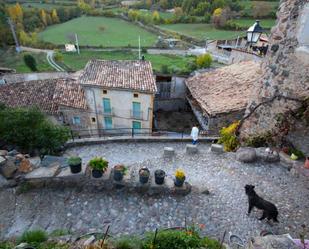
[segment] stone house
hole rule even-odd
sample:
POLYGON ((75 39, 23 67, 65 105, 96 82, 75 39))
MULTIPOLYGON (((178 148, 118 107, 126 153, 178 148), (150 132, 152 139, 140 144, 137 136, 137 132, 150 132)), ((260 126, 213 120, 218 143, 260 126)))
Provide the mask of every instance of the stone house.
POLYGON ((20 83, 4 84, 0 85, 0 102, 10 107, 26 107, 35 106, 47 114, 48 117, 55 123, 71 125, 70 126, 74 129, 88 126, 89 120, 87 110, 87 104, 83 88, 74 81, 70 79, 50 79, 46 80, 41 80, 21 82, 20 83))
POLYGON ((157 90, 155 79, 153 75, 152 67, 150 62, 141 60, 139 61, 119 61, 97 60, 90 60, 87 64, 78 81, 85 91, 85 97, 88 104, 91 123, 89 129, 101 132, 130 132, 133 130, 137 132, 143 131, 147 132, 152 130, 153 122, 154 97, 157 90))
POLYGON ((186 80, 186 84, 189 91, 187 98, 196 117, 199 122, 202 129, 207 131, 211 134, 217 134, 221 128, 228 125, 233 122, 242 118, 244 114, 253 86, 254 82, 258 80, 260 64, 252 61, 246 61, 217 69, 204 73, 198 74, 186 80))

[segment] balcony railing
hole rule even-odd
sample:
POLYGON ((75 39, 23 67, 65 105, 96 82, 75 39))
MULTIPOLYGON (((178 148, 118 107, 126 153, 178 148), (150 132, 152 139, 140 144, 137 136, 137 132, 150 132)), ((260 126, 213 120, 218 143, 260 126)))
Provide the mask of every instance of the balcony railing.
POLYGON ((143 119, 143 112, 142 111, 130 110, 130 115, 132 119, 143 119))

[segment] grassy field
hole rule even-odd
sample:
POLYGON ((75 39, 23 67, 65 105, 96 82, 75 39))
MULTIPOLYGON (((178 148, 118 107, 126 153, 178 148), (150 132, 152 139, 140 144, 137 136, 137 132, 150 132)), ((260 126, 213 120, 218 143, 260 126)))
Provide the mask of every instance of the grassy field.
MULTIPOLYGON (((31 70, 26 66, 24 62, 23 57, 25 53, 24 52, 20 53, 21 54, 16 53, 14 49, 10 49, 5 51, 4 50, 0 50, 0 67, 5 67, 12 68, 16 69, 16 72, 20 73, 24 73, 31 72, 31 70)), ((33 57, 36 59, 38 71, 42 72, 45 71, 54 71, 54 69, 48 64, 45 53, 32 53, 33 57)))
POLYGON ((176 32, 180 33, 200 39, 209 39, 213 40, 222 39, 228 39, 237 38, 238 35, 242 35, 246 33, 245 32, 239 31, 235 31, 219 30, 215 28, 210 24, 206 24, 199 23, 195 24, 176 24, 160 25, 161 28, 172 31, 176 31, 176 32))
POLYGON ((95 17, 87 17, 83 16, 69 21, 68 22, 51 26, 39 34, 39 36, 42 40, 56 44, 64 44, 69 42, 67 38, 68 34, 77 33, 79 38, 79 44, 83 45, 111 47, 138 46, 138 36, 141 36, 141 46, 151 46, 155 43, 157 36, 132 24, 117 18, 95 17))
MULTIPOLYGON (((112 52, 82 51, 80 55, 73 53, 63 53, 64 63, 72 69, 75 70, 79 70, 84 68, 87 62, 91 59, 119 60, 138 60, 138 52, 126 52, 120 51, 112 52)), ((170 70, 173 70, 178 73, 188 73, 187 63, 194 60, 194 57, 185 57, 170 55, 154 55, 146 54, 144 59, 151 61, 154 72, 161 72, 162 66, 164 65, 168 66, 170 70)))
MULTIPOLYGON (((239 25, 244 28, 249 27, 253 24, 254 24, 255 20, 253 19, 235 19, 234 21, 239 25)), ((263 19, 261 20, 260 21, 260 25, 264 28, 269 29, 273 27, 275 25, 276 21, 275 19, 263 19)))

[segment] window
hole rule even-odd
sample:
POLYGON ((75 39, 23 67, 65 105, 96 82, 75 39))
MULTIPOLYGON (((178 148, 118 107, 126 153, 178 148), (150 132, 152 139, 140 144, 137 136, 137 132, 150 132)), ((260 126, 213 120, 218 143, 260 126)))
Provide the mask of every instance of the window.
POLYGON ((103 94, 107 94, 107 90, 103 90, 103 94))
POLYGON ((76 125, 80 125, 81 123, 80 117, 76 116, 74 116, 73 119, 73 124, 76 125))
POLYGON ((91 120, 94 124, 96 122, 96 118, 94 117, 92 117, 91 120))
POLYGON ((137 121, 133 121, 132 123, 132 127, 134 130, 138 130, 141 129, 141 122, 137 121))
POLYGON ((140 119, 142 115, 141 108, 141 104, 138 102, 133 102, 132 108, 133 107, 132 113, 132 117, 136 119, 140 119))
POLYGON ((133 96, 134 94, 134 98, 138 98, 138 93, 134 93, 133 96))
POLYGON ((111 106, 110 99, 108 98, 103 98, 103 112, 106 114, 111 114, 111 106))
POLYGON ((112 129, 113 127, 112 118, 110 117, 104 117, 104 123, 105 129, 112 129))

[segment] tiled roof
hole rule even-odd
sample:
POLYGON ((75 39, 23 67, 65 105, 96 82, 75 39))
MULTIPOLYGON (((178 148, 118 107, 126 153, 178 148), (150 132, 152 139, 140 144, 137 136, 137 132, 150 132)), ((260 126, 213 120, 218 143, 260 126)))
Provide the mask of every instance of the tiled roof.
POLYGON ((119 88, 126 89, 149 92, 153 93, 157 91, 156 87, 155 78, 154 79, 151 63, 148 61, 120 61, 98 60, 90 60, 87 64, 84 70, 79 79, 80 84, 100 86, 110 88, 119 88))
POLYGON ((0 85, 0 103, 3 103, 11 107, 25 107, 36 106, 43 111, 50 114, 54 114, 58 112, 60 104, 61 105, 81 109, 87 109, 86 101, 82 87, 73 81, 66 79, 52 79, 46 80, 31 81, 20 83, 8 84, 0 85))
POLYGON ((198 103, 202 109, 210 115, 215 115, 221 113, 226 113, 241 110, 246 108, 254 84, 260 77, 259 71, 260 67, 259 63, 251 61, 247 61, 220 68, 207 73, 200 74, 192 77, 187 80, 186 83, 190 91, 192 96, 198 103))

